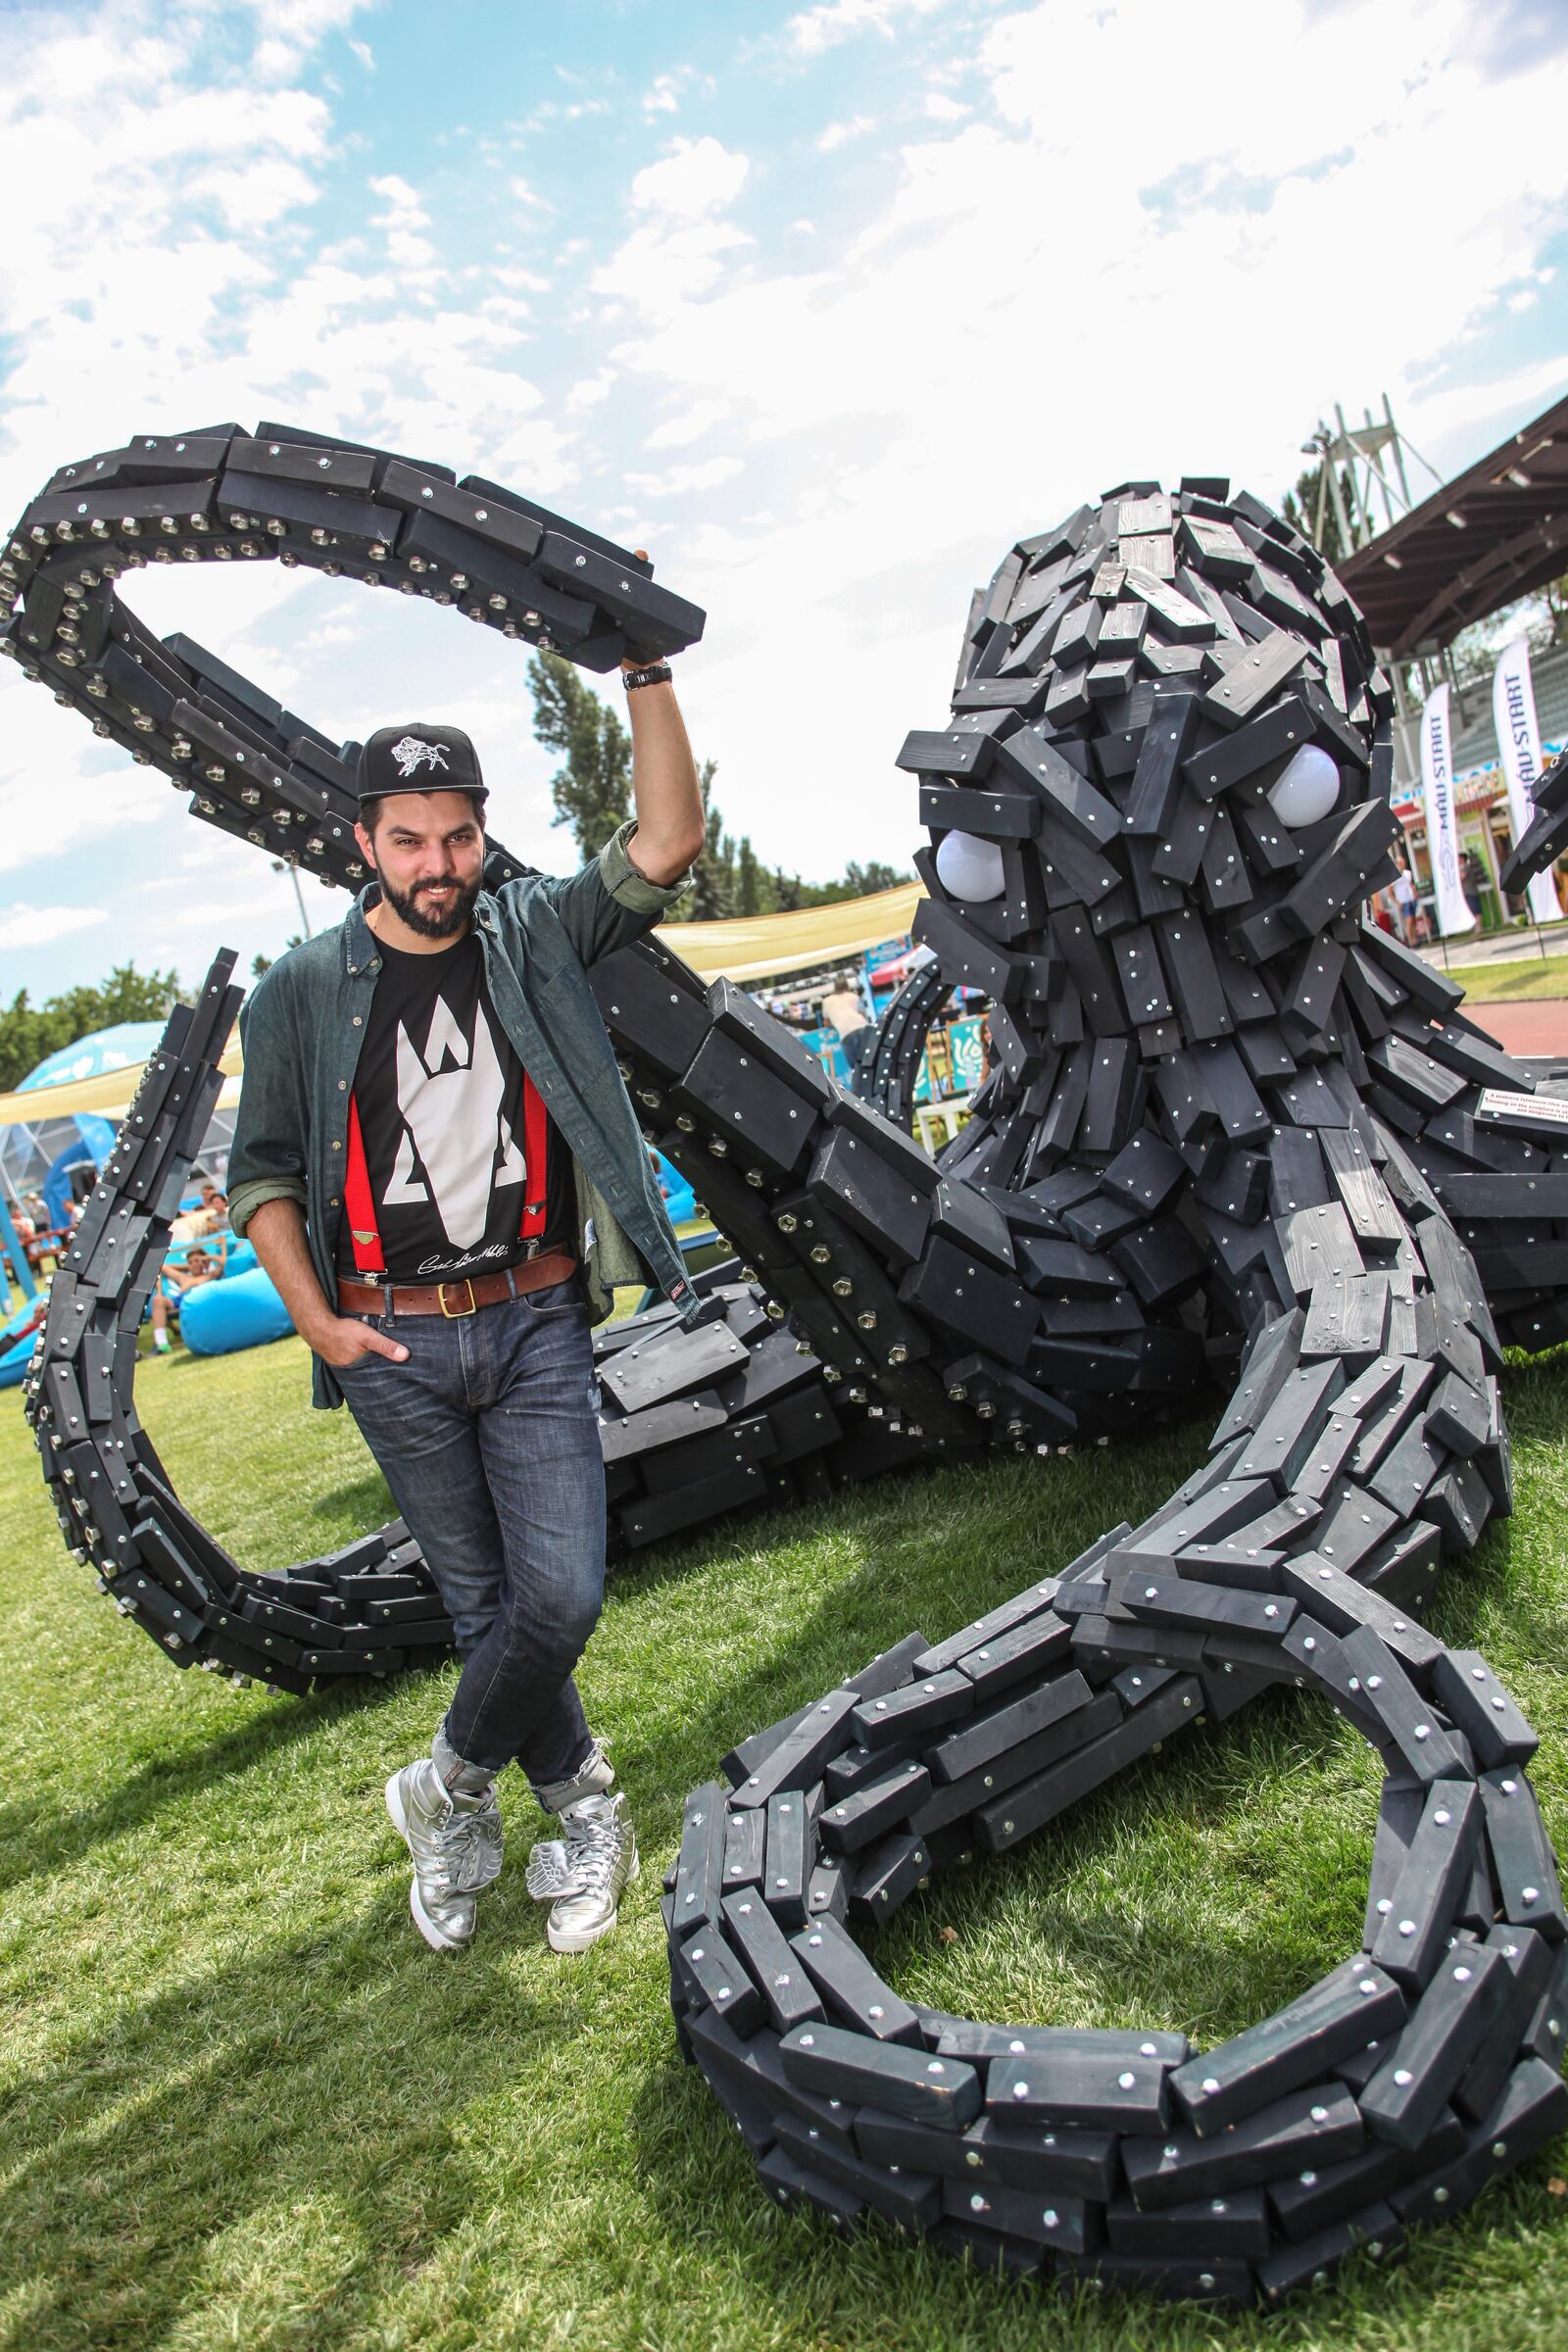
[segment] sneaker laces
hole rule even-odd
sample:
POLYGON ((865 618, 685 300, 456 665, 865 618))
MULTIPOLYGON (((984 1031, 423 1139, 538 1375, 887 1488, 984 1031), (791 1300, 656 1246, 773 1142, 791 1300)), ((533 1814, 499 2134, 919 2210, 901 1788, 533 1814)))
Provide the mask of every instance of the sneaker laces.
POLYGON ((453 1802, 449 1816, 437 1833, 437 1842, 443 1870, 453 1889, 462 1892, 479 1891, 487 1883, 486 1824, 495 1811, 492 1790, 481 1804, 466 1808, 453 1802))
POLYGON ((601 1897, 608 1893, 623 1845, 620 1823, 612 1801, 598 1794, 583 1800, 566 1822, 568 1834, 564 1843, 564 1877, 570 1882, 560 1889, 563 1894, 601 1897))

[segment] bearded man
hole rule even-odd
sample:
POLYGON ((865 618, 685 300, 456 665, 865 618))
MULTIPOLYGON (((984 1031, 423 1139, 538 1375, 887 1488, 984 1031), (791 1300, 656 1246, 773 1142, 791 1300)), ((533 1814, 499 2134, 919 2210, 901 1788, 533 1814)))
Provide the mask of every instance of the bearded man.
POLYGON ((497 1878, 504 1854, 497 1779, 514 1758, 563 1835, 536 1847, 529 1888, 551 1903, 547 1937, 556 1951, 580 1952, 611 1928, 638 1859, 627 1800, 588 1724, 573 1675, 602 1610, 607 1527, 590 1326, 610 1314, 616 1283, 652 1282, 689 1318, 696 1305, 636 1119, 585 973, 596 958, 640 937, 676 900, 704 841, 702 795, 667 664, 626 665, 636 813, 578 873, 482 888, 484 786, 473 743, 458 729, 416 721, 379 728, 366 743, 359 769, 359 847, 373 876, 339 926, 294 949, 269 969, 240 1016, 246 1071, 228 1176, 232 1230, 250 1237, 314 1356, 314 1403, 349 1405, 451 1614, 463 1670, 430 1750, 391 1775, 385 1800, 414 1860, 410 1909, 421 1936, 439 1952, 464 1947, 474 1934, 477 1895, 497 1878))

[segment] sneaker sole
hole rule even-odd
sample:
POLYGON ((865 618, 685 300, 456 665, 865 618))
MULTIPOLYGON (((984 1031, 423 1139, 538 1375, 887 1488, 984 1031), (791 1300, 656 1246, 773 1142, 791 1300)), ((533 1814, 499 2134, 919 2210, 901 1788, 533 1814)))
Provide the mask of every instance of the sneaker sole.
MULTIPOLYGON (((466 1948, 468 1938, 455 1938, 446 1935, 423 1907, 416 1872, 410 1885, 410 1913, 417 1932, 430 1948, 440 1953, 466 1948)), ((393 1774, 386 1782, 384 1791, 386 1809, 394 1827, 408 1845, 406 1819, 398 1774, 393 1774)))
MULTIPOLYGON (((559 1955, 574 1955, 584 1952, 615 1927, 618 1919, 618 1897, 616 1907, 607 1919, 592 1929, 582 1930, 558 1930, 552 1920, 547 1921, 547 1940, 551 1949, 559 1955)), ((622 1887, 636 1883, 640 1876, 640 1857, 635 1855, 622 1887)))

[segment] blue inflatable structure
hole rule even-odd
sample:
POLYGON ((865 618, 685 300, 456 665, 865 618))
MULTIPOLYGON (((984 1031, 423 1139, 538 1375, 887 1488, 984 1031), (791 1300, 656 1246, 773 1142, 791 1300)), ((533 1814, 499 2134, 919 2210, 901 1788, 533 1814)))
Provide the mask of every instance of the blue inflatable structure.
POLYGON ((41 1295, 26 1300, 0 1325, 0 1390, 19 1386, 24 1378, 38 1330, 46 1311, 46 1300, 41 1295))
POLYGON ((181 1306, 180 1333, 186 1347, 195 1355, 215 1355, 238 1350, 288 1336, 294 1328, 287 1309, 266 1270, 253 1262, 243 1271, 228 1274, 188 1294, 181 1306))

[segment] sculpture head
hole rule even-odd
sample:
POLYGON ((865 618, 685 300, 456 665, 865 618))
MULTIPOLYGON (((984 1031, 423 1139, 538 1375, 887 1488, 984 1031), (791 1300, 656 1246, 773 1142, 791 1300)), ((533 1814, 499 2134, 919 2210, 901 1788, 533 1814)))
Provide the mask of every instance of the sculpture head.
POLYGON ((899 763, 918 774, 931 847, 916 858, 932 899, 919 927, 944 959, 1005 1002, 1012 1024, 1044 1041, 1072 1038, 1075 1002, 1086 1031, 1136 1031, 1145 1058, 1226 1032, 1223 1013, 1191 1002, 1209 965, 1268 966, 1279 989, 1307 950, 1389 877, 1392 697, 1357 609, 1313 547, 1257 501, 1217 481, 1188 481, 1170 495, 1148 483, 1128 484, 1012 549, 972 604, 948 730, 910 736, 899 763))

